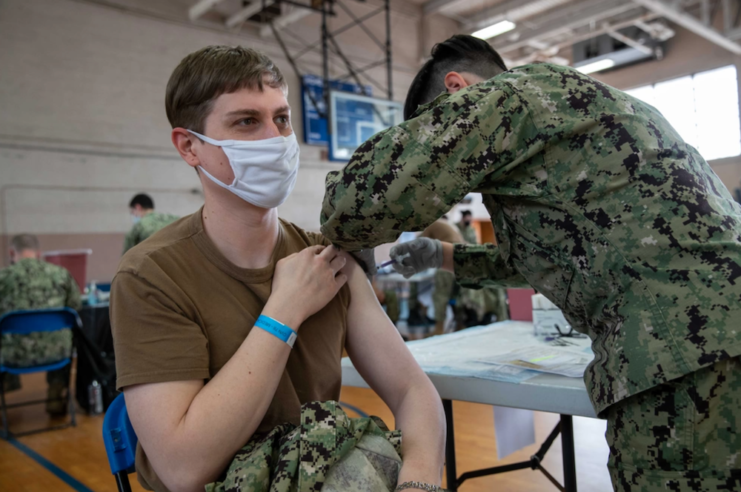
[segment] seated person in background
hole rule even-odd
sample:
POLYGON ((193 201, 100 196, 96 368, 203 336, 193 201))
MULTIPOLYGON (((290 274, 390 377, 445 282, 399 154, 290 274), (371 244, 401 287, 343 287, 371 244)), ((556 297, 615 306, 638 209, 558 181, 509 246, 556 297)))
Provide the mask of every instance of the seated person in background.
MULTIPOLYGON (((79 287, 69 272, 62 267, 48 263, 40 259, 40 251, 38 239, 34 235, 22 234, 12 238, 10 245, 10 266, 0 270, 0 315, 12 311, 68 307, 77 310, 81 307, 81 301, 79 287)), ((70 329, 51 332, 36 332, 25 335, 9 334, 2 335, 0 357, 4 365, 22 367, 45 364, 58 361, 69 356, 72 344, 72 334, 70 329)), ((69 384, 70 364, 61 369, 47 372, 48 392, 47 412, 53 415, 64 415, 67 410, 66 392, 69 384)), ((21 388, 18 376, 5 373, 3 382, 6 392, 21 388)))
POLYGON ((362 269, 348 255, 341 253, 319 234, 307 232, 279 218, 276 209, 289 195, 297 179, 299 148, 291 126, 286 84, 278 68, 263 54, 241 47, 210 46, 186 56, 174 71, 167 86, 166 105, 173 143, 185 162, 198 171, 206 202, 199 212, 175 222, 124 255, 112 286, 111 311, 119 388, 124 392, 129 415, 139 438, 136 466, 140 483, 147 489, 180 491, 199 490, 219 477, 239 450, 256 433, 265 432, 286 421, 297 425, 303 402, 339 400, 341 384, 340 359, 345 348, 362 375, 393 411, 397 428, 403 430, 403 462, 398 483, 414 480, 440 485, 445 433, 444 415, 438 393, 411 356, 395 328, 383 312, 362 269), (292 338, 271 334, 268 325, 277 322, 299 333, 291 349, 292 338))
MULTIPOLYGON (((435 320, 435 328, 434 335, 443 335, 447 311, 447 307, 450 301, 454 296, 456 284, 455 279, 455 275, 442 269, 438 269, 435 273, 434 284, 433 300, 435 320)), ((463 239, 458 230, 447 222, 447 217, 443 216, 425 229, 420 236, 451 243, 462 243, 463 239)))
POLYGON ((129 204, 131 217, 134 224, 132 228, 125 237, 123 253, 125 253, 134 246, 142 242, 161 229, 180 218, 174 215, 155 212, 153 199, 149 196, 145 194, 138 194, 132 198, 129 204))

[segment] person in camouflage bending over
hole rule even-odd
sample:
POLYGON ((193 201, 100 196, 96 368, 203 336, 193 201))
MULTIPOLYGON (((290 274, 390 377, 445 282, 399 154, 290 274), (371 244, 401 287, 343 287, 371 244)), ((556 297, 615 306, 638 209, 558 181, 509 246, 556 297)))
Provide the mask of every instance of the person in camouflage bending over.
POLYGON ((134 224, 132 228, 125 237, 123 252, 124 254, 133 247, 142 242, 161 229, 179 219, 179 217, 174 215, 155 212, 153 199, 149 195, 143 194, 138 194, 132 198, 129 204, 131 217, 134 224))
MULTIPOLYGON (((12 238, 10 248, 11 266, 0 270, 0 315, 12 311, 68 307, 77 310, 81 307, 80 293, 77 283, 66 269, 41 260, 38 240, 34 235, 22 234, 12 238)), ((69 356, 72 344, 72 334, 70 329, 51 332, 39 332, 22 335, 2 335, 0 357, 4 365, 20 367, 45 364, 58 361, 69 356)), ((69 365, 64 368, 47 372, 48 392, 47 412, 54 415, 64 415, 68 409, 65 396, 69 383, 69 365)), ((20 389, 19 377, 5 373, 3 382, 6 391, 20 389)))
POLYGON ((542 63, 506 70, 499 56, 487 43, 468 36, 455 36, 433 48, 432 57, 417 75, 407 97, 404 123, 375 135, 359 148, 343 171, 329 172, 321 219, 323 235, 346 250, 358 250, 393 241, 403 231, 422 230, 471 192, 481 192, 492 221, 499 245, 454 245, 422 239, 400 245, 391 252, 403 274, 439 266, 454 272, 462 286, 532 286, 561 308, 574 329, 591 336, 595 357, 584 376, 596 413, 608 420, 609 469, 615 491, 712 491, 741 490, 741 329, 741 209, 696 149, 687 144, 655 108, 570 68, 542 63))

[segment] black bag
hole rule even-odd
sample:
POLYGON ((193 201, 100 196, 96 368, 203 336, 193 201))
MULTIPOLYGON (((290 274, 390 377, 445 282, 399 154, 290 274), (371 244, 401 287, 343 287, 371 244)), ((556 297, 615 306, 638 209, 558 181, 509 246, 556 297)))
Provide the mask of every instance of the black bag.
POLYGON ((85 411, 90 412, 88 388, 96 379, 101 387, 103 407, 104 412, 119 393, 116 389, 116 378, 115 357, 113 351, 113 345, 109 319, 107 315, 100 320, 99 326, 95 327, 95 332, 100 334, 96 343, 86 334, 86 330, 74 329, 74 337, 77 353, 76 398, 79 405, 85 411))

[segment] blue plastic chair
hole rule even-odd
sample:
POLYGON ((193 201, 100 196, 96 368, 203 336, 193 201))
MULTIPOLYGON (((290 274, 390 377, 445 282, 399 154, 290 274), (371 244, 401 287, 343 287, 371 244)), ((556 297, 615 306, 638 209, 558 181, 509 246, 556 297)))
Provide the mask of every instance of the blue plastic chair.
POLYGON ((135 455, 138 439, 128 416, 123 393, 121 393, 113 401, 105 414, 103 426, 103 437, 111 471, 116 478, 119 492, 131 492, 128 474, 135 472, 135 455))
MULTIPOLYGON (((12 311, 0 316, 0 334, 15 334, 22 335, 37 332, 50 332, 68 328, 81 328, 81 321, 76 311, 70 308, 57 308, 53 309, 12 311)), ((18 375, 56 370, 71 364, 73 347, 68 357, 53 363, 28 367, 11 367, 0 364, 0 378, 6 373, 18 375)), ((5 393, 2 382, 0 380, 0 404, 2 413, 3 429, 3 434, 5 438, 11 435, 8 426, 7 409, 35 404, 46 403, 47 399, 30 401, 7 405, 5 399, 5 393)), ((71 389, 68 381, 68 403, 71 419, 69 423, 27 431, 14 435, 19 436, 50 430, 60 429, 76 425, 75 407, 71 389)), ((0 350, 2 350, 2 336, 0 336, 0 350)))

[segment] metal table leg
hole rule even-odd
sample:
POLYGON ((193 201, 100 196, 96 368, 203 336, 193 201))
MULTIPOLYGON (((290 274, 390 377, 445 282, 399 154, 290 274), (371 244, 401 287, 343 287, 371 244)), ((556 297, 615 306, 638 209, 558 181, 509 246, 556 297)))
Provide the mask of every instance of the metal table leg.
POLYGON ((445 454, 446 476, 446 489, 452 492, 456 492, 458 488, 457 483, 458 478, 457 475, 454 433, 453 414, 453 408, 451 400, 443 399, 443 406, 446 418, 446 441, 445 454))
POLYGON ((564 486, 566 492, 577 492, 576 468, 573 425, 573 419, 571 415, 560 415, 561 429, 562 451, 563 460, 564 486))

